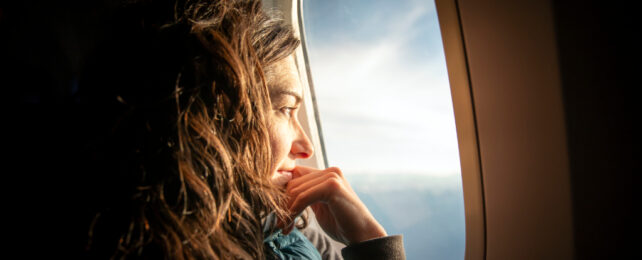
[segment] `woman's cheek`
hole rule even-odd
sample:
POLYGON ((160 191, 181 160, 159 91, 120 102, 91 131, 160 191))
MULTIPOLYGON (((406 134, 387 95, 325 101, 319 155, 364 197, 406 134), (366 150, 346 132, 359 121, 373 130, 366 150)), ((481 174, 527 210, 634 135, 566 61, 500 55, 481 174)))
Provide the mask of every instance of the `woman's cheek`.
POLYGON ((269 130, 270 128, 270 144, 274 159, 277 163, 283 161, 284 157, 286 157, 289 151, 287 143, 288 138, 288 129, 287 125, 282 123, 277 122, 270 125, 269 130))

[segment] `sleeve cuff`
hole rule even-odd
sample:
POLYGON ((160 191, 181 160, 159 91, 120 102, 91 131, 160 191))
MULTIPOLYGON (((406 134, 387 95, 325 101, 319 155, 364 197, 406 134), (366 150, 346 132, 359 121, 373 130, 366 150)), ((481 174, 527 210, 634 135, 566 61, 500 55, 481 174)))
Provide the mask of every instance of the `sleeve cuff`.
POLYGON ((348 260, 359 259, 382 259, 401 260, 405 260, 405 253, 403 245, 402 235, 393 235, 369 240, 347 246, 348 247, 343 248, 341 252, 344 259, 348 260))

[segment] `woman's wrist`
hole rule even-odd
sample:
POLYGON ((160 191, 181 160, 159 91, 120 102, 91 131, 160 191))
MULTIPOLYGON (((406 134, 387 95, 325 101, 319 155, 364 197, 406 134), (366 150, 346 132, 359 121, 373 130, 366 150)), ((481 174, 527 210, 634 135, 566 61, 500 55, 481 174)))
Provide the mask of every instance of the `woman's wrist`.
POLYGON ((375 220, 373 220, 373 222, 368 226, 371 226, 365 230, 367 231, 360 234, 354 241, 350 241, 350 244, 353 244, 362 242, 370 240, 387 236, 387 234, 384 228, 375 220))

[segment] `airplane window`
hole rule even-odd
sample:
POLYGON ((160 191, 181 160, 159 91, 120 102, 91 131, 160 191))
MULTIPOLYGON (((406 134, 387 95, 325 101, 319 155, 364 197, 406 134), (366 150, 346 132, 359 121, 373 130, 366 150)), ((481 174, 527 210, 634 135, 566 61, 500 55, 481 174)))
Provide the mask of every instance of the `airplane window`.
POLYGON ((376 0, 347 1, 333 0, 312 0, 303 2, 303 17, 307 49, 327 158, 329 165, 340 167, 359 196, 390 234, 403 234, 407 259, 463 259, 465 247, 465 226, 462 184, 454 116, 440 31, 434 2, 411 0, 398 1, 376 0))

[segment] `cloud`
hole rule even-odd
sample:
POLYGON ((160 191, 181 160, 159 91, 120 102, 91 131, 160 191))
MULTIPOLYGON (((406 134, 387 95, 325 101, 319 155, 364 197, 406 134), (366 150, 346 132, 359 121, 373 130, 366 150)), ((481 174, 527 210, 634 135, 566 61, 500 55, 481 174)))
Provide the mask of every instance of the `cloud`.
POLYGON ((417 48, 413 42, 418 37, 414 32, 422 30, 420 21, 435 13, 425 6, 414 6, 400 19, 385 23, 380 29, 381 38, 364 40, 359 38, 341 37, 342 41, 315 42, 309 51, 317 101, 328 156, 331 164, 342 167, 346 172, 390 174, 403 172, 436 175, 459 174, 459 159, 450 92, 442 48, 433 49, 429 55, 422 55, 426 52, 417 48))

